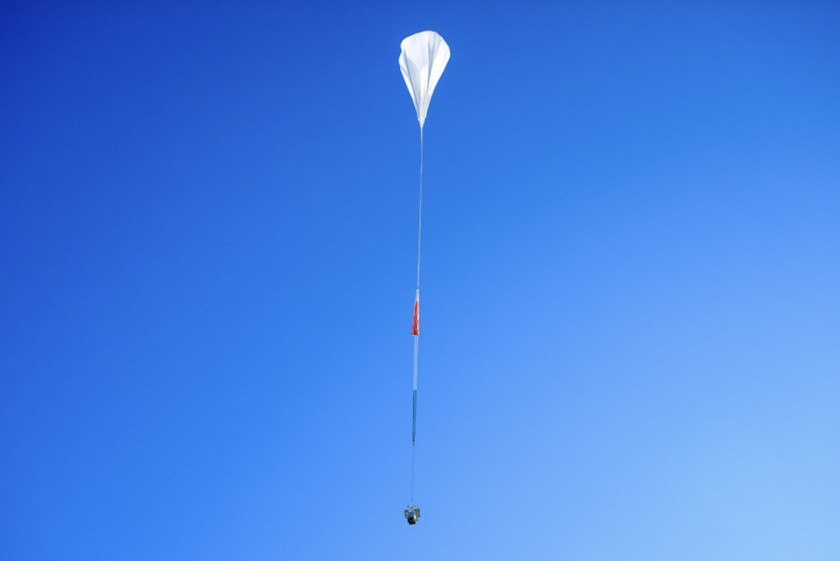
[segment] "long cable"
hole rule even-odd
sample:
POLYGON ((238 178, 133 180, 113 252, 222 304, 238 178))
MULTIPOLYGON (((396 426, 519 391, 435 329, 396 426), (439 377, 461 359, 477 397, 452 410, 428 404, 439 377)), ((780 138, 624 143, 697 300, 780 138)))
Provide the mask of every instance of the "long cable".
POLYGON ((417 264, 417 269, 416 288, 419 292, 420 286, 420 276, 421 254, 422 214, 423 175, 423 128, 421 125, 420 130, 420 147, 419 188, 418 219, 418 241, 417 264))
POLYGON ((413 381, 412 404, 412 452, 411 475, 411 503, 413 506, 414 501, 415 469, 416 433, 417 398, 418 363, 419 361, 419 311, 420 281, 422 226, 422 205, 423 183, 423 128, 421 124, 420 129, 420 156, 419 179, 418 224, 417 276, 416 281, 415 306, 415 312, 416 331, 414 334, 413 381))

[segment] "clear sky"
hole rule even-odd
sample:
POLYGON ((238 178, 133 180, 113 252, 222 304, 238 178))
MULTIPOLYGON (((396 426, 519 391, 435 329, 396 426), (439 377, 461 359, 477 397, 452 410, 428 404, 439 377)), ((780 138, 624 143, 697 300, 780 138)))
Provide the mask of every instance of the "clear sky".
POLYGON ((305 3, 219 2, 2 2, 0 13, 0 556, 5 560, 272 560, 377 559, 837 561, 840 552, 840 6, 830 2, 305 3), (401 39, 425 28, 439 31, 453 56, 436 90, 426 123, 423 296, 416 500, 424 515, 414 528, 401 517, 409 498, 412 339, 410 335, 416 252, 418 124, 397 64, 401 39))

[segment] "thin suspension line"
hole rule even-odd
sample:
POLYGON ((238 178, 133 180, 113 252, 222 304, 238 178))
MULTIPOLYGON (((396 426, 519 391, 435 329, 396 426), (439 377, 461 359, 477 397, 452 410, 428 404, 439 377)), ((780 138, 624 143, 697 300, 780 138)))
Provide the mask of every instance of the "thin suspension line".
MULTIPOLYGON (((414 337, 413 376, 412 409, 412 450, 411 473, 411 504, 414 504, 415 471, 416 441, 417 392, 417 386, 419 359, 419 328, 414 337)), ((415 296, 416 302, 419 302, 421 260, 422 224, 422 205, 423 183, 423 158, 424 154, 423 129, 421 124, 420 131, 420 155, 419 178, 418 223, 417 277, 416 278, 416 292, 415 296)))
POLYGON ((410 499, 410 505, 414 505, 414 498, 415 476, 415 446, 413 442, 412 444, 411 469, 411 476, 410 499))
POLYGON ((417 264, 417 270, 416 289, 419 290, 420 286, 421 245, 422 223, 422 205, 423 183, 423 128, 421 125, 420 130, 420 145, 419 192, 418 217, 418 241, 417 264))

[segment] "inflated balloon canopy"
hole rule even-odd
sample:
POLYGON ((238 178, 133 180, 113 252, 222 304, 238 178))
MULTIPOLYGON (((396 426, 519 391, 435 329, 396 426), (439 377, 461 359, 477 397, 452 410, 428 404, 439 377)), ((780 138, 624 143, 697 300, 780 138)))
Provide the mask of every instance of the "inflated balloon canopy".
POLYGON ((450 48, 440 35, 433 31, 424 31, 412 35, 404 39, 401 43, 400 67, 407 87, 414 103, 421 129, 424 124, 432 94, 450 58, 450 48))

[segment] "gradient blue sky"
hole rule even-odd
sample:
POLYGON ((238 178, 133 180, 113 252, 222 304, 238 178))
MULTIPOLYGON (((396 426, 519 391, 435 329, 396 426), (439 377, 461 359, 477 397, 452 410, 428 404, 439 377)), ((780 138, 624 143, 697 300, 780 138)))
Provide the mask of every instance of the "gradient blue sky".
POLYGON ((293 559, 776 560, 840 560, 840 7, 829 2, 337 3, 219 2, 2 3, 0 14, 0 559, 11 560, 293 559), (417 501, 424 515, 414 528, 401 515, 409 496, 411 351, 410 325, 415 273, 418 125, 397 64, 401 38, 426 28, 441 32, 453 51, 426 120, 423 340, 420 379, 417 501))

